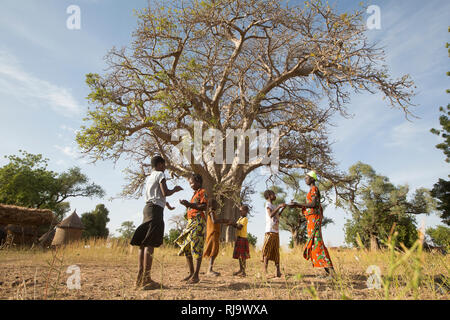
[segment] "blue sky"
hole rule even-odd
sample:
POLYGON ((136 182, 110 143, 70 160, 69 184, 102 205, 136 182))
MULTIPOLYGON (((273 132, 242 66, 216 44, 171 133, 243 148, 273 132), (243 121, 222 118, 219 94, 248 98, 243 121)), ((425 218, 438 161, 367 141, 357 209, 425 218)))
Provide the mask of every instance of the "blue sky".
MULTIPOLYGON (((137 22, 132 10, 146 7, 147 1, 63 0, 2 0, 0 6, 0 134, 2 141, 0 148, 0 165, 6 164, 4 155, 17 154, 20 149, 33 153, 40 153, 50 159, 50 169, 61 172, 73 166, 79 166, 90 179, 103 187, 108 195, 103 199, 71 199, 71 207, 81 213, 92 210, 99 203, 104 203, 110 211, 109 229, 113 233, 123 221, 132 220, 138 226, 142 218, 143 198, 137 200, 111 199, 119 194, 125 182, 122 170, 128 166, 125 160, 115 165, 110 162, 100 162, 94 165, 81 158, 74 140, 75 132, 82 125, 87 106, 88 89, 84 82, 86 73, 103 73, 106 66, 103 58, 110 48, 128 45, 137 22), (67 9, 72 3, 81 7, 81 30, 70 30, 66 27, 67 9)), ((388 176, 394 184, 409 184, 411 190, 422 186, 430 188, 441 177, 445 177, 449 171, 442 152, 434 147, 440 140, 428 131, 439 126, 439 106, 444 106, 449 102, 445 90, 450 87, 447 71, 449 62, 445 43, 449 41, 448 18, 450 1, 382 0, 369 2, 381 7, 381 30, 368 30, 368 37, 385 48, 387 64, 394 76, 411 75, 417 86, 417 95, 413 102, 419 106, 413 110, 419 118, 408 122, 401 111, 390 109, 379 95, 354 95, 348 109, 353 116, 351 120, 335 116, 334 127, 330 129, 335 158, 341 169, 345 170, 359 160, 372 165, 378 173, 388 176)), ((324 237, 327 244, 334 246, 344 245, 344 224, 348 214, 329 205, 325 214, 336 222, 324 229, 324 237)), ((263 201, 258 193, 266 187, 264 177, 258 177, 256 187, 257 193, 252 198, 252 204, 255 209, 248 228, 249 232, 256 235, 260 244, 263 239, 264 231, 263 201)), ((176 214, 182 212, 177 200, 190 198, 189 186, 184 183, 185 190, 170 199, 172 205, 177 204, 176 214)), ((419 225, 425 217, 425 226, 434 226, 440 223, 439 217, 432 216, 418 216, 419 225)), ((358 1, 337 1, 338 7, 343 10, 356 8, 358 1)), ((289 240, 289 232, 281 232, 281 243, 286 244, 289 240)), ((168 220, 172 213, 165 210, 166 229, 171 228, 168 220)))

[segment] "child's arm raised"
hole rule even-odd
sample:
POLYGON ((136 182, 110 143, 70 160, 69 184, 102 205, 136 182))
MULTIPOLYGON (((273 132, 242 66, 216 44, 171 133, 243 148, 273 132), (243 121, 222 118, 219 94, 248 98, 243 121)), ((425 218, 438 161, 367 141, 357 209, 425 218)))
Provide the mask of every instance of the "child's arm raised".
POLYGON ((302 207, 307 208, 315 208, 319 206, 320 204, 320 194, 316 195, 314 195, 311 197, 312 201, 310 203, 306 204, 302 204, 302 207))
POLYGON ((206 203, 202 203, 196 204, 197 203, 192 203, 186 200, 180 200, 180 204, 181 204, 186 207, 189 208, 195 209, 201 211, 205 211, 207 207, 207 205, 206 203))
POLYGON ((170 211, 171 209, 171 211, 175 209, 175 207, 169 206, 171 205, 167 202, 166 201, 166 206, 170 211))
POLYGON ((287 205, 288 204, 283 204, 283 208, 282 206, 281 210, 279 214, 280 214, 280 217, 285 209, 286 209, 287 205))
POLYGON ((160 186, 161 192, 162 193, 164 197, 168 197, 179 191, 183 190, 183 188, 179 186, 175 186, 175 188, 171 190, 167 188, 166 179, 164 179, 160 182, 160 186))
POLYGON ((293 203, 289 204, 289 207, 294 208, 302 208, 300 209, 307 208, 315 208, 319 206, 320 204, 320 193, 317 194, 319 195, 312 195, 312 198, 311 196, 312 201, 311 202, 307 204, 305 203, 301 204, 296 202, 291 202, 293 203))
POLYGON ((284 209, 286 206, 286 204, 280 204, 280 205, 273 210, 272 210, 269 208, 267 208, 267 212, 268 212, 270 217, 273 218, 277 213, 280 209, 281 209, 285 210, 284 209))

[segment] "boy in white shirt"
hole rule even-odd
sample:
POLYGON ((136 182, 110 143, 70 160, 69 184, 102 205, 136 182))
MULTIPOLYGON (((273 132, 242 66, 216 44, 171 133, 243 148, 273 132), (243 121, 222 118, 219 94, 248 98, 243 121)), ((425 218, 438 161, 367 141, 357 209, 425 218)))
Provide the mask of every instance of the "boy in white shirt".
POLYGON ((137 287, 142 286, 146 289, 157 288, 158 284, 152 280, 150 274, 154 249, 161 246, 163 242, 164 230, 163 210, 166 205, 169 210, 174 210, 166 201, 166 197, 170 196, 175 193, 183 190, 180 186, 176 186, 172 191, 167 188, 165 174, 164 176, 165 166, 165 160, 159 156, 154 156, 151 161, 153 171, 147 179, 145 194, 146 205, 143 211, 144 218, 143 222, 136 230, 130 242, 131 245, 140 247, 139 254, 139 270, 136 285, 137 287))
POLYGON ((277 270, 276 275, 277 277, 281 277, 280 265, 279 244, 279 221, 281 214, 284 210, 286 208, 286 204, 281 204, 276 207, 272 204, 276 199, 275 192, 271 190, 267 190, 263 193, 266 200, 265 208, 266 226, 266 230, 264 243, 262 251, 265 271, 267 274, 268 261, 274 261, 277 270))

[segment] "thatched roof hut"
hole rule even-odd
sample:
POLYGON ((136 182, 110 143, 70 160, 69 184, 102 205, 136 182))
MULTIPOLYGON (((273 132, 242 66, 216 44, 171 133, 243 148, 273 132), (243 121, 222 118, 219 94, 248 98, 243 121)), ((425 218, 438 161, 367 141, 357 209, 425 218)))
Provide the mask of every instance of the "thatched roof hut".
POLYGON ((83 230, 84 228, 84 226, 79 216, 77 215, 76 210, 72 213, 72 214, 58 224, 59 229, 60 228, 73 229, 78 229, 83 230))
POLYGON ((6 233, 11 237, 14 244, 19 245, 31 245, 36 242, 36 241, 38 237, 38 228, 35 226, 26 226, 12 225, 8 225, 6 228, 6 233))
POLYGON ((6 242, 7 234, 5 230, 1 225, 0 228, 0 247, 4 242, 5 240, 6 242))
POLYGON ((51 246, 53 240, 56 232, 56 227, 53 227, 52 229, 47 232, 38 239, 38 243, 43 247, 47 247, 51 246))
POLYGON ((55 217, 51 210, 43 209, 37 209, 21 207, 9 205, 0 204, 0 224, 5 225, 35 226, 48 225, 52 223, 55 219, 55 217))
POLYGON ((85 228, 75 210, 70 216, 65 219, 57 226, 55 235, 52 242, 52 245, 59 245, 66 244, 72 241, 81 240, 82 230, 85 228))

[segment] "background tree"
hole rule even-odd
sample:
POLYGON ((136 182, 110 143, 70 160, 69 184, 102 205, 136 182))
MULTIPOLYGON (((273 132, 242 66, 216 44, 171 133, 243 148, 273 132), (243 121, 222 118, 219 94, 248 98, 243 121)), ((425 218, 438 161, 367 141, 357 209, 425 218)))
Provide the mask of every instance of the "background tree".
POLYGON ((120 235, 120 238, 127 240, 131 239, 135 231, 136 227, 132 221, 126 221, 121 224, 121 227, 116 230, 120 235))
POLYGON ((181 231, 183 231, 187 224, 187 212, 183 214, 173 215, 170 219, 169 217, 169 222, 173 224, 175 226, 175 230, 181 231))
POLYGON ((56 215, 59 222, 70 209, 69 203, 64 201, 72 197, 103 197, 105 193, 102 188, 94 183, 90 184, 87 176, 82 173, 80 168, 74 167, 65 172, 59 174, 53 171, 47 170, 49 159, 44 159, 41 154, 36 155, 30 154, 25 151, 20 150, 20 156, 13 155, 5 156, 9 161, 9 163, 0 168, 0 203, 34 208, 51 209, 56 215))
POLYGON ((175 245, 175 240, 179 237, 182 231, 183 230, 177 229, 170 229, 168 235, 167 233, 164 237, 164 243, 167 245, 169 245, 177 247, 176 243, 175 245))
MULTIPOLYGON (((432 195, 438 200, 438 204, 437 208, 441 213, 441 219, 445 224, 450 225, 450 181, 448 180, 440 179, 434 186, 432 190, 432 195)), ((439 107, 442 114, 439 119, 440 120, 441 130, 431 129, 431 132, 439 136, 445 140, 437 145, 436 144, 436 148, 441 149, 446 156, 446 162, 449 163, 450 161, 450 123, 449 119, 450 113, 450 104, 448 104, 446 111, 443 107, 439 107)), ((448 42, 446 45, 450 58, 450 45, 448 42)), ((450 89, 448 89, 446 93, 450 93, 450 89)), ((447 72, 447 75, 450 76, 450 72, 447 72)), ((450 33, 450 27, 449 30, 450 33)))
POLYGON ((450 180, 439 179, 439 180, 433 187, 431 192, 432 196, 437 199, 437 209, 441 212, 440 216, 444 224, 450 225, 450 180))
POLYGON ((435 203, 428 190, 422 188, 415 191, 412 200, 408 200, 409 187, 405 185, 396 186, 391 183, 387 177, 378 175, 370 165, 359 162, 349 168, 347 179, 350 183, 335 186, 335 190, 340 195, 336 205, 352 212, 352 218, 347 220, 345 225, 346 243, 357 246, 357 235, 359 235, 364 246, 373 250, 380 248, 380 240, 387 239, 394 224, 398 235, 398 240, 407 246, 411 246, 418 237, 415 215, 434 211, 435 203))
POLYGON ((435 228, 429 228, 425 231, 435 245, 444 247, 448 253, 449 249, 450 251, 450 228, 443 226, 438 226, 435 228))
MULTIPOLYGON (((235 220, 239 214, 235 207, 246 179, 255 170, 266 165, 263 156, 241 165, 235 157, 234 163, 215 164, 209 160, 189 158, 176 162, 178 140, 174 142, 170 134, 179 129, 194 136, 194 121, 203 123, 202 135, 208 127, 223 133, 223 140, 217 142, 224 144, 227 130, 278 129, 280 133, 279 152, 279 165, 281 174, 300 168, 315 169, 322 177, 336 181, 341 177, 332 158, 327 129, 330 120, 337 112, 345 116, 351 93, 381 92, 391 105, 409 114, 413 83, 407 75, 397 79, 390 78, 388 68, 383 64, 384 52, 367 40, 364 7, 351 13, 341 13, 321 1, 309 0, 298 6, 290 6, 288 2, 275 0, 233 0, 227 1, 205 0, 173 0, 157 2, 137 13, 138 25, 129 48, 112 49, 107 56, 108 72, 103 75, 89 73, 85 78, 90 89, 89 100, 92 106, 87 113, 86 122, 77 135, 77 141, 83 152, 94 160, 117 160, 124 156, 131 159, 132 164, 127 171, 129 182, 122 195, 139 197, 150 170, 149 159, 155 154, 161 154, 167 161, 167 168, 178 176, 186 176, 192 172, 202 174, 206 190, 218 196, 223 204, 226 218, 235 220)), ((234 241, 235 228, 227 228, 226 241, 234 241)), ((268 155, 275 154, 274 144, 270 144, 268 155)), ((250 146, 246 145, 245 154, 248 160, 250 146)))
POLYGON ((253 246, 254 247, 256 247, 257 241, 257 237, 254 235, 250 233, 249 234, 248 232, 247 237, 249 244, 253 246))
POLYGON ((110 219, 108 218, 109 210, 102 204, 98 204, 94 210, 90 212, 84 213, 81 216, 81 220, 84 226, 83 235, 82 233, 83 238, 89 238, 93 237, 98 238, 107 238, 109 234, 109 230, 106 226, 110 219))

